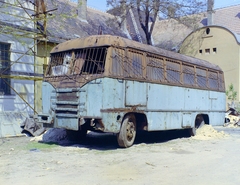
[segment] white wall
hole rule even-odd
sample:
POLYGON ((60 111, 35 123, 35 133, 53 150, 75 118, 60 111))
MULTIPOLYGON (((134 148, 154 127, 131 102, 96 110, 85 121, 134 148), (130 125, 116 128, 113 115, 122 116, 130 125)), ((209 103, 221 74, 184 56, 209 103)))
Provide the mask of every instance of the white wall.
MULTIPOLYGON (((23 32, 15 28, 11 29, 5 28, 0 33, 0 41, 2 42, 11 44, 10 50, 11 54, 10 56, 11 64, 11 85, 12 89, 11 91, 11 95, 0 95, 0 137, 12 136, 16 135, 20 135, 21 130, 20 125, 25 119, 25 118, 34 113, 31 107, 34 107, 34 80, 24 80, 21 76, 27 73, 34 73, 34 56, 31 51, 35 49, 34 47, 34 39, 29 37, 33 34, 25 32, 26 38, 18 35, 23 35, 23 32), (32 47, 32 50, 28 49, 32 47), (29 52, 26 54, 27 50, 29 52)), ((30 1, 22 0, 6 0, 4 1, 15 5, 0 3, 1 7, 0 21, 10 24, 19 26, 23 28, 34 28, 34 22, 31 15, 34 14, 34 8, 30 1), (28 9, 23 10, 18 3, 19 1, 22 6, 28 8, 28 9), (2 13, 6 11, 6 14, 2 13)))

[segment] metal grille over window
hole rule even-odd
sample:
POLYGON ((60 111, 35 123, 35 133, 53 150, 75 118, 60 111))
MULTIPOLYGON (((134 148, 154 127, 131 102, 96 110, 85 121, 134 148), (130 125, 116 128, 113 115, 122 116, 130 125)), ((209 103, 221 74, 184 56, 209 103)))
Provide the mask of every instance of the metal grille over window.
POLYGON ((215 72, 209 71, 208 74, 208 84, 210 89, 218 90, 218 74, 215 72))
POLYGON ((221 71, 201 66, 191 62, 177 60, 152 53, 146 52, 132 48, 115 46, 104 46, 91 48, 77 49, 60 52, 52 53, 46 76, 48 78, 57 84, 58 79, 59 77, 61 82, 69 85, 68 80, 73 80, 73 84, 76 82, 79 86, 97 78, 108 77, 114 78, 146 81, 150 81, 155 83, 159 83, 204 89, 209 89, 223 91, 225 90, 223 73, 221 71))
POLYGON ((106 52, 107 52, 106 48, 89 48, 91 49, 87 49, 81 53, 76 53, 76 56, 80 55, 82 57, 81 59, 85 60, 80 73, 85 74, 102 74, 104 71, 105 64, 106 52))
POLYGON ((135 51, 130 51, 129 54, 130 56, 129 57, 132 62, 130 66, 132 72, 131 72, 134 77, 137 77, 142 78, 143 76, 143 72, 144 68, 142 64, 143 56, 142 54, 134 52, 135 51))
POLYGON ((143 54, 135 52, 136 51, 130 50, 128 51, 128 55, 125 55, 125 50, 119 48, 115 48, 113 49, 112 60, 112 75, 117 76, 121 76, 133 78, 144 78, 143 73, 144 68, 143 63, 143 54))
POLYGON ((207 88, 207 71, 204 69, 197 68, 196 70, 197 76, 197 83, 199 87, 203 88, 207 88))
POLYGON ((124 51, 125 53, 124 49, 117 48, 113 48, 112 57, 112 75, 117 76, 123 76, 124 64, 123 66, 124 62, 124 51))
POLYGON ((84 77, 84 75, 92 75, 92 76, 96 75, 101 74, 104 72, 107 49, 108 48, 102 47, 100 48, 89 48, 71 51, 66 52, 62 53, 56 53, 51 55, 51 60, 48 75, 55 76, 63 76, 63 75, 67 76, 71 75, 72 76, 80 76, 84 77))
POLYGON ((224 74, 222 73, 218 73, 219 77, 218 75, 219 89, 221 91, 225 91, 225 86, 224 83, 225 85, 224 80, 224 74))
POLYGON ((188 66, 183 64, 182 68, 183 74, 183 83, 186 85, 194 86, 195 84, 195 74, 194 67, 192 66, 188 66))
POLYGON ((147 59, 147 78, 154 81, 159 81, 163 82, 164 80, 164 62, 163 58, 159 58, 149 57, 147 59))
POLYGON ((166 67, 167 77, 167 81, 173 83, 181 83, 180 80, 180 63, 170 60, 166 60, 166 65, 167 69, 166 67))

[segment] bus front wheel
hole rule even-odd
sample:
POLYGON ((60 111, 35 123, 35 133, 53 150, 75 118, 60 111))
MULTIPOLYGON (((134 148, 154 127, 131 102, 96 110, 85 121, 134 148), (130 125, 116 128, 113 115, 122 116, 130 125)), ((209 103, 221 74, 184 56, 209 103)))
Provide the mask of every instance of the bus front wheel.
POLYGON ((120 147, 124 147, 126 148, 132 146, 134 142, 136 135, 136 119, 134 115, 132 114, 128 114, 130 115, 126 115, 123 120, 120 131, 117 135, 117 140, 120 147))

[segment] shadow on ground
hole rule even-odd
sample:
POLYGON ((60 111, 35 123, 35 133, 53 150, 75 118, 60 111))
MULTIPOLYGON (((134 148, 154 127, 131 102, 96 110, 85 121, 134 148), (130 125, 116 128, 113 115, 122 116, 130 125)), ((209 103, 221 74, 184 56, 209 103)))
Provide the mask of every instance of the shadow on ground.
MULTIPOLYGON (((59 144, 59 145, 68 147, 69 146, 82 147, 91 149, 104 150, 109 150, 116 149, 120 148, 117 142, 117 138, 116 134, 108 133, 101 133, 89 132, 84 140, 80 141, 74 140, 76 141, 71 141, 67 140, 67 141, 57 143, 59 144)), ((173 131, 168 131, 148 132, 140 132, 138 133, 134 144, 138 144, 145 143, 147 144, 160 143, 166 142, 174 139, 190 137, 189 133, 185 130, 175 130, 173 131)))

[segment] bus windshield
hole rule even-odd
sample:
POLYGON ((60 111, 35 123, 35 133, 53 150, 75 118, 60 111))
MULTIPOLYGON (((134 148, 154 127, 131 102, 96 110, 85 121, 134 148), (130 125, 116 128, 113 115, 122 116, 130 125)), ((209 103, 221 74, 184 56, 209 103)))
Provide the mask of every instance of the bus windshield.
POLYGON ((104 72, 105 62, 107 52, 107 48, 105 47, 101 47, 99 48, 86 48, 77 50, 67 51, 59 53, 52 53, 46 76, 55 76, 70 75, 74 75, 95 74, 101 74, 104 72))

